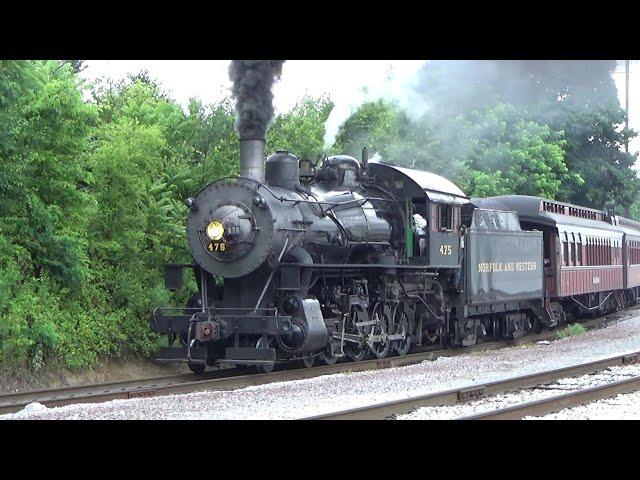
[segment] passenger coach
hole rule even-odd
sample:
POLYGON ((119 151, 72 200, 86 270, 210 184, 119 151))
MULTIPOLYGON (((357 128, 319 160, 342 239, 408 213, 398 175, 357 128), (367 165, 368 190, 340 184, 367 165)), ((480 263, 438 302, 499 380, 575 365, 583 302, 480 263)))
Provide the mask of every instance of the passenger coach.
POLYGON ((513 211, 517 213, 523 230, 539 230, 543 232, 544 242, 545 288, 545 307, 549 316, 557 321, 562 321, 566 315, 575 316, 581 313, 616 309, 637 298, 640 285, 640 224, 622 217, 610 216, 607 212, 531 196, 510 195, 471 200, 476 207, 513 211))

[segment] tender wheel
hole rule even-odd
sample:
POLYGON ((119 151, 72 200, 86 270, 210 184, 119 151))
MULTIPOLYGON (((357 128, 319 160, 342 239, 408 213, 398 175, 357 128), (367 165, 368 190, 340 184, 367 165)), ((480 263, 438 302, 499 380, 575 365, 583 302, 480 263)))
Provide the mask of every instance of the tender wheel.
MULTIPOLYGON (((265 363, 256 365, 257 371, 264 373, 270 373, 274 370, 275 362, 269 362, 265 363)), ((263 342, 263 338, 261 337, 256 344, 256 348, 269 348, 270 340, 267 340, 267 342, 263 342)))
POLYGON ((206 366, 204 363, 200 363, 188 362, 188 366, 191 371, 196 374, 201 374, 205 372, 206 366))
POLYGON ((400 334, 403 335, 402 339, 392 341, 393 350, 400 356, 406 355, 410 351, 412 337, 409 333, 409 324, 408 315, 401 304, 397 304, 394 309, 393 318, 393 328, 392 330, 394 335, 400 334))
POLYGON ((384 358, 388 355, 391 343, 387 338, 390 321, 388 310, 383 303, 378 303, 373 307, 371 319, 374 320, 378 320, 379 324, 373 325, 370 335, 380 336, 379 340, 372 344, 370 344, 370 348, 373 354, 379 359, 384 358))

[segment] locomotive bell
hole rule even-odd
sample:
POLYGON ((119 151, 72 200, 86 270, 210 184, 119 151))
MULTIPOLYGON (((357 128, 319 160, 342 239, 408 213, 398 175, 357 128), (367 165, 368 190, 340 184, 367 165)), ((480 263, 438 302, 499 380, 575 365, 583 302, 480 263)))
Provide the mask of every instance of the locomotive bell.
POLYGON ((357 180, 360 174, 360 165, 354 157, 347 155, 334 155, 327 158, 323 163, 320 177, 327 183, 333 186, 340 186, 351 187, 357 185, 357 180))

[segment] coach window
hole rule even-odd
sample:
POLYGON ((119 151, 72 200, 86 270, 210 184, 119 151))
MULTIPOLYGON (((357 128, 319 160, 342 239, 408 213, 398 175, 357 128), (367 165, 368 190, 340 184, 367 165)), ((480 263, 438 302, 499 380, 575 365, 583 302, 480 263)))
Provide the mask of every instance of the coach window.
POLYGON ((576 246, 577 248, 576 242, 575 235, 576 234, 572 233, 568 235, 570 235, 571 245, 571 264, 575 266, 576 264, 577 266, 576 257, 576 246))
POLYGON ((576 233, 575 236, 576 243, 577 253, 576 252, 577 265, 582 265, 582 246, 581 233, 576 233))
POLYGON ((582 237, 584 249, 584 260, 583 265, 588 265, 589 260, 587 259, 589 258, 588 253, 588 238, 589 237, 586 236, 582 237))
POLYGON ((607 250, 608 256, 608 264, 613 264, 613 241, 612 239, 608 239, 607 242, 608 246, 607 250))
POLYGON ((616 241, 616 254, 617 264, 620 265, 622 264, 622 239, 616 241))
POLYGON ((613 239, 611 241, 611 252, 612 262, 613 264, 617 264, 617 240, 613 239))
POLYGON ((617 249, 618 245, 617 240, 615 240, 615 239, 611 241, 612 248, 611 253, 612 259, 612 263, 617 265, 618 264, 618 260, 617 249))
POLYGON ((569 257, 568 250, 567 233, 566 232, 562 232, 562 237, 561 235, 562 243, 562 262, 563 266, 567 266, 568 264, 569 257))

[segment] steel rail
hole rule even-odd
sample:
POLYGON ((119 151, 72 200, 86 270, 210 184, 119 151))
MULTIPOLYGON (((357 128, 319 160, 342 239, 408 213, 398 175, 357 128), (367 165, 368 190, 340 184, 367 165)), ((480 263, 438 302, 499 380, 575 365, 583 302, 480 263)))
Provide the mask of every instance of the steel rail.
MULTIPOLYGON (((96 403, 119 399, 158 396, 208 390, 230 390, 269 383, 304 379, 333 374, 365 371, 405 366, 444 357, 454 356, 481 351, 486 351, 532 343, 555 338, 555 331, 546 331, 539 334, 529 335, 516 339, 492 341, 458 349, 443 349, 431 346, 423 347, 420 351, 403 356, 366 360, 358 362, 339 362, 334 365, 276 371, 271 373, 259 373, 243 374, 241 369, 231 368, 207 372, 199 377, 192 374, 184 374, 94 385, 85 385, 16 393, 0 394, 0 414, 12 413, 20 410, 30 403, 37 402, 49 407, 55 407, 78 403, 96 403)), ((581 323, 587 330, 603 327, 618 320, 620 316, 640 308, 638 306, 581 323)))
MULTIPOLYGON (((467 387, 438 392, 361 407, 338 411, 302 418, 304 420, 376 420, 388 418, 394 418, 398 415, 406 414, 423 407, 453 405, 463 402, 476 400, 486 396, 529 388, 561 379, 600 371, 612 366, 633 364, 640 362, 640 351, 561 368, 487 383, 471 385, 467 387)), ((490 412, 464 419, 481 418, 484 414, 487 419, 499 412, 490 412)), ((505 418, 516 418, 517 414, 510 416, 505 418)))
POLYGON ((524 403, 501 409, 465 417, 458 418, 457 420, 520 420, 527 416, 541 416, 556 412, 566 408, 570 408, 600 400, 613 397, 619 394, 625 394, 640 390, 640 375, 629 378, 593 387, 582 389, 559 395, 534 401, 524 403))

